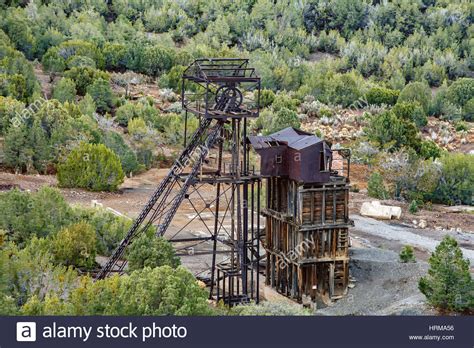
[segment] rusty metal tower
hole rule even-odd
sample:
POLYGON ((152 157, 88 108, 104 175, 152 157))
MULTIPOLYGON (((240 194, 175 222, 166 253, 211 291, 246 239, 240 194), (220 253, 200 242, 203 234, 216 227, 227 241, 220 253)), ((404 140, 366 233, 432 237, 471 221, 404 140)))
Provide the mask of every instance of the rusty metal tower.
POLYGON ((156 228, 156 236, 164 236, 176 245, 176 249, 185 252, 182 256, 210 255, 209 265, 204 271, 209 275, 206 279, 210 288, 210 298, 232 305, 253 300, 259 302, 260 220, 260 204, 261 178, 251 166, 249 144, 247 140, 248 118, 259 117, 260 80, 246 58, 196 59, 183 73, 181 99, 185 117, 184 131, 186 140, 183 152, 178 157, 167 175, 161 182, 119 246, 97 276, 98 280, 104 278, 112 271, 123 271, 126 264, 122 259, 126 249, 136 237, 149 228, 156 228), (189 223, 169 228, 178 208, 185 203, 195 211, 191 220, 200 221, 205 228, 200 235, 185 233, 189 223), (188 119, 189 113, 199 118, 199 126, 188 140, 188 119), (212 199, 202 194, 204 185, 214 189, 212 199), (194 247, 206 244, 208 249, 195 252, 194 247), (223 255, 223 259, 219 261, 216 255, 223 255))

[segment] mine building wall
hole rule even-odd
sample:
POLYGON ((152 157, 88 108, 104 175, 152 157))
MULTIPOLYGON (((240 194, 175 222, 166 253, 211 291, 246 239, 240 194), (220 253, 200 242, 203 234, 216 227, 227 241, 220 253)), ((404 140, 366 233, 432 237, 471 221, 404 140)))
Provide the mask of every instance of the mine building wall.
POLYGON ((309 297, 313 301, 321 300, 325 301, 338 299, 346 294, 349 280, 349 228, 352 224, 349 215, 349 177, 350 155, 345 152, 333 152, 325 141, 305 132, 291 128, 288 128, 269 136, 248 137, 250 142, 261 158, 261 172, 266 183, 265 190, 265 208, 262 212, 266 219, 264 246, 267 258, 266 269, 266 284, 281 293, 299 301, 309 297), (332 163, 337 159, 344 160, 339 163, 332 163))

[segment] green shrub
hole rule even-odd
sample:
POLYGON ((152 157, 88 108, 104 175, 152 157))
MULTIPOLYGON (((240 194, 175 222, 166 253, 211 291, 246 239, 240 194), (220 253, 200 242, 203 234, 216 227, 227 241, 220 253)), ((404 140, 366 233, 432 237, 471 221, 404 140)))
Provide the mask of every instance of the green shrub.
POLYGON ((412 262, 416 262, 416 259, 414 254, 414 250, 412 246, 408 245, 405 245, 400 252, 399 257, 401 262, 404 263, 412 262))
POLYGON ((106 43, 102 51, 104 56, 105 64, 105 68, 108 70, 115 70, 122 71, 126 69, 127 61, 127 48, 125 44, 119 43, 106 43))
POLYGON ((135 103, 127 102, 118 108, 117 109, 115 115, 115 120, 118 124, 122 126, 127 127, 130 120, 141 117, 143 119, 148 123, 161 132, 165 132, 165 128, 164 124, 170 123, 168 115, 164 117, 160 117, 160 115, 158 111, 153 104, 148 103, 148 101, 142 99, 135 103))
POLYGON ((64 73, 64 76, 73 80, 76 86, 77 92, 79 95, 83 96, 87 93, 87 89, 96 79, 102 79, 108 81, 109 79, 109 73, 88 67, 74 67, 64 73))
POLYGON ((387 111, 377 115, 372 116, 369 120, 369 126, 365 128, 365 132, 370 140, 375 142, 380 148, 386 148, 387 150, 394 151, 404 146, 408 147, 417 148, 419 144, 418 130, 416 126, 413 122, 398 117, 391 111, 387 111))
POLYGON ((34 236, 42 237, 46 237, 71 222, 73 217, 72 211, 58 190, 44 186, 35 193, 22 192, 16 189, 9 191, 0 193, 0 229, 5 231, 7 239, 14 242, 18 245, 23 245, 34 236))
MULTIPOLYGON (((179 93, 181 92, 182 84, 182 76, 186 67, 180 65, 176 65, 171 68, 169 72, 161 76, 159 82, 160 87, 172 89, 174 92, 179 93)), ((185 83, 185 90, 189 90, 191 86, 187 80, 185 83)))
POLYGON ((468 131, 469 129, 469 128, 466 122, 462 121, 459 121, 454 124, 456 132, 468 131))
POLYGON ((387 199, 388 197, 388 193, 385 187, 381 174, 377 172, 374 172, 370 177, 368 183, 368 195, 375 198, 382 199, 387 199))
POLYGON ((94 69, 96 68, 96 64, 94 60, 91 58, 84 56, 79 55, 76 55, 69 57, 66 62, 68 70, 77 67, 88 67, 94 69))
POLYGON ((447 99, 447 86, 445 82, 436 92, 433 97, 429 107, 428 114, 434 116, 441 116, 444 105, 446 103, 447 99))
POLYGON ((93 208, 85 209, 76 207, 74 210, 75 221, 85 221, 94 228, 96 236, 96 250, 99 255, 110 256, 124 237, 132 224, 132 220, 123 217, 119 217, 104 209, 98 208, 93 208))
POLYGON ((443 67, 429 61, 422 66, 424 67, 420 67, 417 73, 418 80, 423 80, 427 82, 429 86, 436 87, 440 86, 446 78, 445 70, 443 67))
POLYGON ((332 53, 330 54, 335 54, 339 53, 342 47, 344 46, 345 42, 344 38, 340 36, 339 32, 335 30, 330 30, 329 32, 323 31, 320 34, 318 38, 318 49, 323 52, 332 53))
POLYGON ((0 293, 0 315, 5 316, 12 316, 17 315, 18 309, 16 305, 16 299, 11 296, 9 296, 5 294, 0 293))
POLYGON ((103 143, 116 154, 117 154, 120 159, 121 164, 123 172, 128 176, 135 174, 143 170, 144 168, 138 161, 136 155, 133 150, 129 147, 120 134, 115 132, 106 132, 103 138, 103 143))
POLYGON ((158 76, 164 72, 168 71, 173 65, 174 51, 165 47, 158 45, 151 46, 146 46, 144 49, 143 55, 139 72, 145 73, 152 76, 158 76))
POLYGON ((470 99, 474 98, 474 78, 462 78, 453 82, 449 87, 447 93, 447 97, 449 101, 455 105, 460 107, 464 107, 470 99))
MULTIPOLYGON (((275 93, 271 90, 267 89, 262 89, 260 93, 260 107, 263 108, 268 107, 272 105, 276 97, 275 93)), ((254 99, 257 100, 258 96, 256 91, 254 94, 254 99)))
POLYGON ((68 266, 84 267, 90 269, 95 265, 96 247, 96 235, 92 226, 84 221, 68 226, 68 227, 60 231, 53 237, 51 246, 55 261, 56 262, 68 266))
POLYGON ((429 87, 425 84, 421 82, 412 82, 407 84, 400 93, 398 100, 398 102, 418 102, 423 109, 426 115, 431 101, 431 91, 429 87))
POLYGON ((274 115, 268 128, 263 129, 265 134, 270 134, 281 130, 288 127, 300 128, 301 123, 296 112, 284 107, 277 111, 274 115))
POLYGON ((200 288, 192 274, 183 267, 174 268, 167 266, 163 266, 154 269, 148 268, 133 272, 129 275, 115 276, 94 282, 89 278, 84 277, 79 287, 73 290, 69 299, 75 315, 130 315, 139 316, 186 315, 209 315, 213 313, 207 302, 208 295, 205 290, 200 288))
POLYGON ((77 91, 76 92, 76 87, 74 81, 68 78, 62 78, 54 87, 53 94, 53 98, 58 100, 62 103, 67 102, 65 101, 73 102, 75 99, 77 91))
POLYGON ((354 72, 349 72, 351 73, 335 74, 327 83, 327 90, 322 101, 327 104, 340 105, 344 107, 348 107, 357 102, 363 95, 363 83, 364 81, 362 77, 354 72))
POLYGON ((39 119, 35 119, 30 127, 23 123, 20 127, 10 127, 5 139, 4 149, 5 153, 5 163, 11 167, 22 172, 32 173, 33 172, 44 172, 49 161, 52 156, 52 150, 50 146, 48 136, 43 128, 39 119))
POLYGON ((58 171, 57 176, 60 187, 77 187, 95 191, 115 191, 123 181, 124 176, 119 157, 111 150, 102 144, 87 144, 83 143, 73 149, 63 164, 58 165, 58 171))
POLYGON ((127 129, 129 134, 136 139, 140 139, 144 137, 148 132, 148 127, 144 119, 140 117, 132 119, 128 122, 128 124, 127 129))
POLYGON ((277 112, 284 108, 292 111, 296 111, 299 102, 298 100, 293 98, 289 95, 284 93, 279 93, 281 94, 276 95, 272 102, 272 105, 273 111, 277 112))
POLYGON ((126 127, 128 126, 128 122, 132 119, 141 116, 141 110, 139 106, 139 105, 132 103, 129 102, 117 108, 115 115, 115 121, 120 125, 126 127))
POLYGON ((176 254, 172 245, 163 238, 154 236, 153 230, 151 230, 137 238, 128 250, 127 257, 129 270, 131 271, 142 269, 146 267, 154 268, 166 265, 175 268, 180 265, 180 261, 176 254))
POLYGON ((66 63, 63 57, 59 53, 59 49, 56 47, 52 47, 43 55, 42 60, 43 69, 50 74, 51 77, 59 73, 63 72, 66 68, 66 63))
POLYGON ((8 129, 13 123, 17 123, 16 119, 23 111, 25 107, 25 104, 13 98, 0 96, 0 134, 5 135, 8 129))
POLYGON ((453 205, 458 204, 473 204, 472 200, 474 195, 474 156, 469 154, 453 153, 441 157, 441 175, 436 189, 433 194, 433 200, 441 203, 453 205))
POLYGON ((60 52, 62 53, 63 58, 67 61, 74 56, 79 56, 86 57, 93 61, 99 69, 103 69, 104 65, 104 58, 101 51, 92 41, 76 40, 71 40, 63 42, 59 45, 60 52))
POLYGON ((414 149, 406 149, 393 153, 389 153, 379 162, 379 166, 383 169, 384 180, 392 187, 396 197, 401 197, 408 201, 417 200, 417 202, 425 202, 432 199, 432 195, 438 184, 440 176, 440 171, 439 164, 431 159, 427 160, 422 159, 414 149))
POLYGON ((464 121, 473 122, 474 120, 474 98, 472 98, 464 105, 463 110, 463 114, 462 116, 464 121))
POLYGON ((420 157, 424 158, 425 159, 431 159, 429 158, 435 159, 441 156, 441 149, 434 141, 428 140, 422 140, 420 144, 419 153, 420 157))
POLYGON ((108 81, 101 78, 98 78, 92 82, 92 84, 87 87, 87 92, 93 99, 95 103, 98 112, 104 113, 110 111, 110 110, 114 103, 114 96, 112 90, 108 81))
POLYGON ((429 261, 430 267, 427 276, 421 278, 419 282, 419 289, 426 297, 430 304, 442 310, 461 311, 474 309, 474 298, 472 295, 474 291, 474 282, 469 271, 470 263, 468 259, 463 259, 463 255, 456 240, 449 236, 445 236, 430 257, 429 261))
POLYGON ((382 87, 373 87, 367 92, 366 97, 367 102, 371 105, 394 105, 397 101, 399 95, 399 91, 382 87))
POLYGON ((416 200, 412 200, 409 206, 409 209, 408 209, 411 214, 415 214, 419 211, 418 202, 416 200))
POLYGON ((0 74, 0 95, 5 96, 9 96, 19 100, 26 101, 27 98, 26 81, 23 75, 17 74, 13 74, 9 75, 5 74, 0 74))
POLYGON ((86 94, 79 102, 78 104, 77 104, 80 111, 83 115, 86 115, 92 117, 96 111, 96 106, 94 101, 92 97, 88 94, 86 94))
POLYGON ((426 113, 418 102, 397 102, 392 109, 392 111, 397 117, 405 119, 414 122, 417 127, 422 127, 427 125, 427 120, 426 113))
POLYGON ((24 249, 20 249, 11 243, 4 248, 0 250, 0 259, 5 259, 3 255, 7 255, 5 267, 6 273, 3 268, 0 277, 8 283, 7 296, 13 297, 17 306, 22 306, 30 299, 34 297, 41 301, 45 298, 46 294, 56 295, 61 298, 66 298, 77 285, 77 281, 78 273, 71 268, 61 265, 54 265, 52 261, 52 256, 49 251, 51 244, 50 240, 33 238, 24 249))

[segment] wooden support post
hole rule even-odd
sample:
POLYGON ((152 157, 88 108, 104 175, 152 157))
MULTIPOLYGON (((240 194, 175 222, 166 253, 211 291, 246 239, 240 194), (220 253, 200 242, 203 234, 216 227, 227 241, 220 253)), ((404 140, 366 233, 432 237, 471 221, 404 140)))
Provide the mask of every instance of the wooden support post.
POLYGON ((334 270, 335 266, 333 262, 329 263, 329 296, 331 299, 334 295, 334 270))

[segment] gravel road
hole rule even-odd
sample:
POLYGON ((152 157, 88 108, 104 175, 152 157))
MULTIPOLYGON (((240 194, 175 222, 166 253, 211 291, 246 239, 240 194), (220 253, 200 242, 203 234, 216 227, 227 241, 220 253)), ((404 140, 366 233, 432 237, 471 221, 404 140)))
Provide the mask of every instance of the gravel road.
MULTIPOLYGON (((378 237, 424 249, 430 252, 433 252, 440 241, 440 232, 432 230, 433 238, 425 235, 431 231, 427 229, 422 230, 399 226, 359 215, 353 215, 350 217, 354 220, 355 226, 351 231, 357 234, 358 231, 378 237)), ((474 235, 467 233, 445 232, 443 233, 452 235, 461 243, 474 245, 474 235)), ((466 248, 461 248, 463 255, 471 261, 471 264, 474 264, 474 251, 466 248)))

